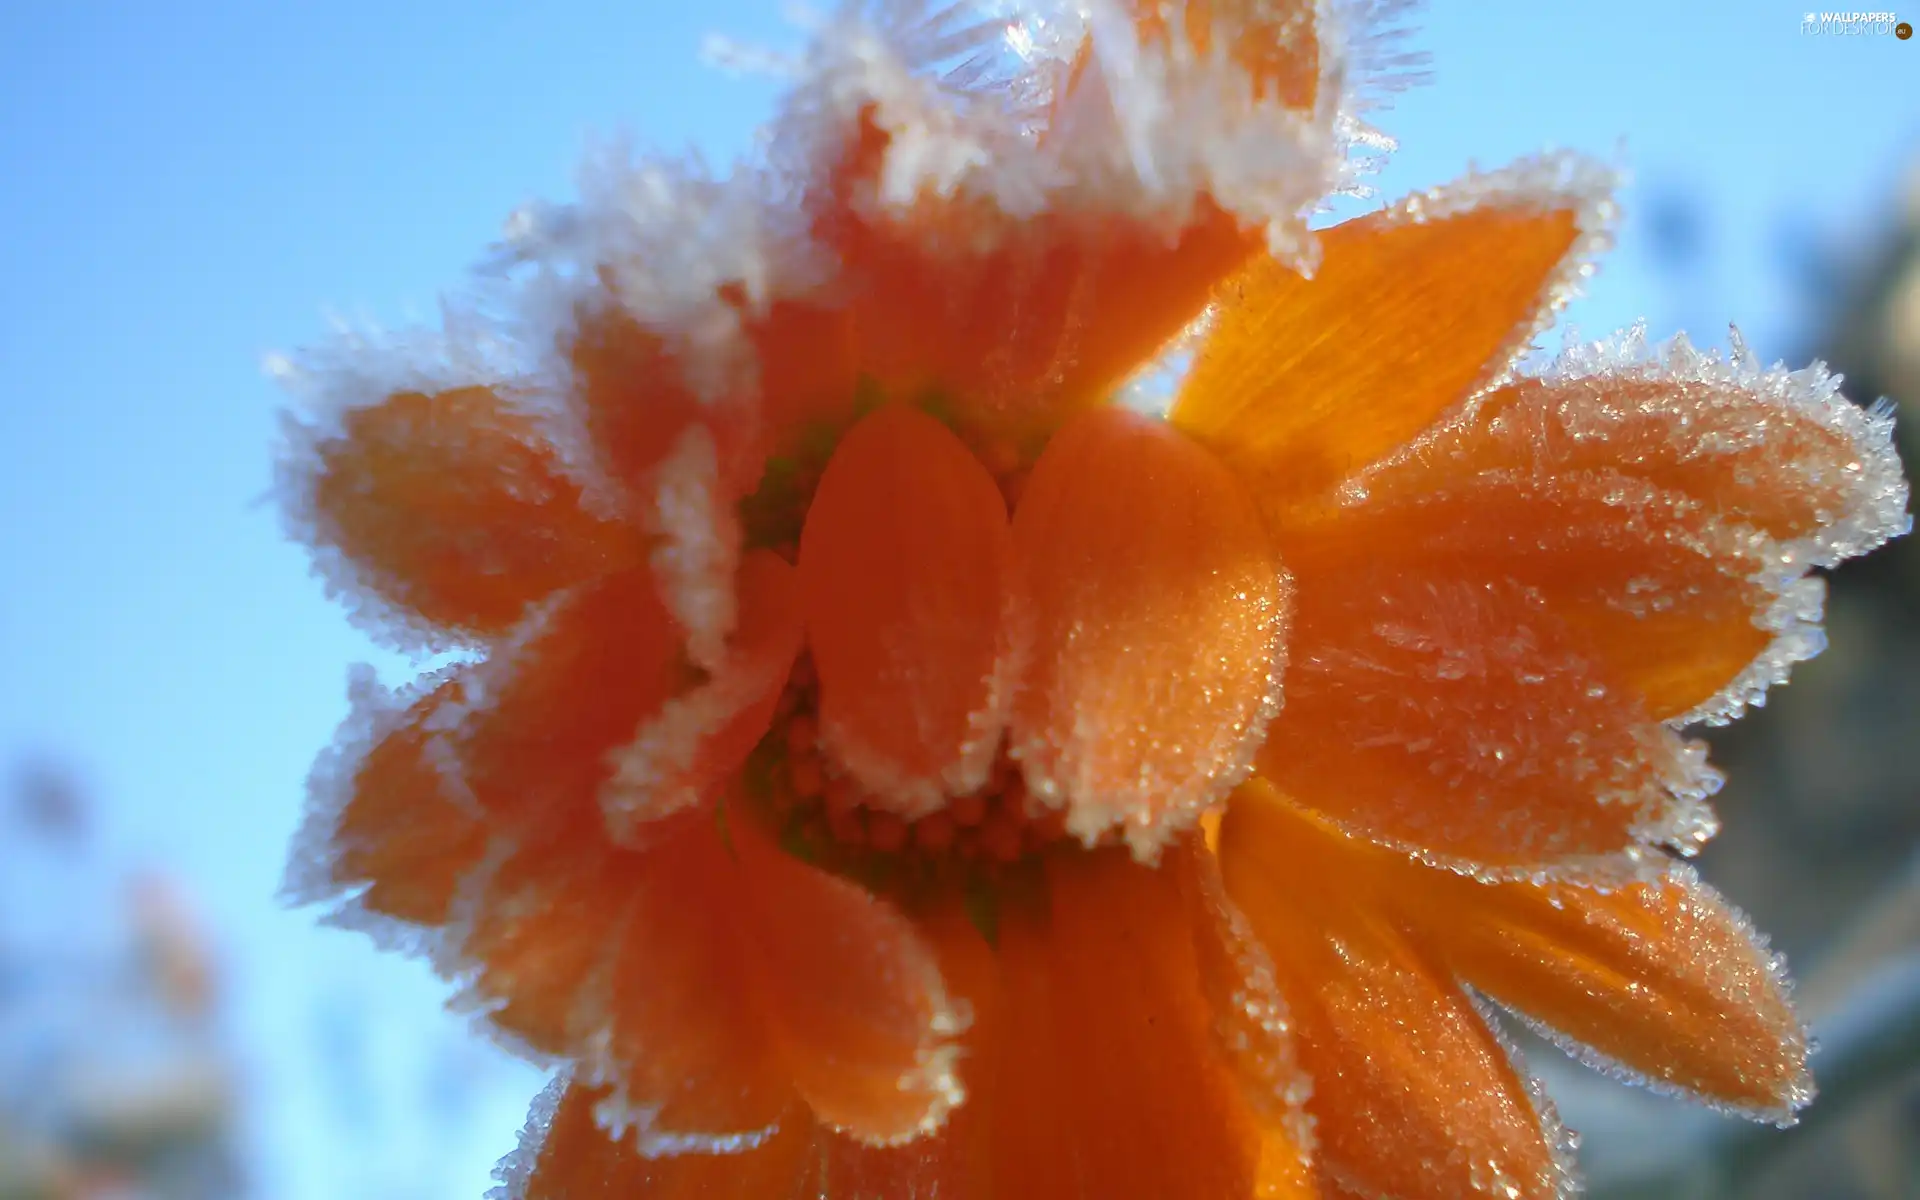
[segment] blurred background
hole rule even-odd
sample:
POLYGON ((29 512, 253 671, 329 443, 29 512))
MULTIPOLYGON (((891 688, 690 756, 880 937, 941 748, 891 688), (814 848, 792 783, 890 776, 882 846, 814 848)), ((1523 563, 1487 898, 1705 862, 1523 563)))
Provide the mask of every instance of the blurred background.
MULTIPOLYGON (((264 354, 315 340, 331 312, 391 324, 427 318, 519 202, 570 194, 572 162, 593 132, 724 161, 747 147, 777 88, 700 65, 705 34, 788 48, 798 39, 773 0, 602 4, 344 0, 324 7, 187 0, 172 4, 0 4, 0 888, 0 1197, 477 1198, 542 1080, 471 1033, 426 969, 274 902, 311 760, 345 714, 348 664, 371 661, 391 683, 409 667, 350 630, 264 504, 278 396, 259 369, 264 354)), ((1733 320, 1764 360, 1828 358, 1861 401, 1885 394, 1903 405, 1911 464, 1920 372, 1920 42, 1809 31, 1804 10, 1771 0, 1576 3, 1453 0, 1418 16, 1433 79, 1375 117, 1404 147, 1377 183, 1388 197, 1554 144, 1597 152, 1633 169, 1618 248, 1565 320, 1596 337, 1636 320, 1722 347, 1733 320)), ((1909 541, 1837 573, 1828 650, 1740 725, 1711 734, 1731 780, 1704 870, 1787 952, 1824 1048, 1814 1065, 1827 1094, 1798 1130, 1778 1135, 1621 1087, 1528 1044, 1573 1127, 1593 1189, 1606 1196, 1920 1197, 1920 861, 1920 544, 1909 541)))

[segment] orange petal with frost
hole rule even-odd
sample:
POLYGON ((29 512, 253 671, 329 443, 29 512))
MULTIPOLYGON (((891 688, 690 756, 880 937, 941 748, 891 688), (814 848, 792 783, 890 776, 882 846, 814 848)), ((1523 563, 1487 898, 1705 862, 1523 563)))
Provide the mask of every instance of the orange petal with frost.
POLYGON ((1609 678, 1637 693, 1655 719, 1669 720, 1708 702, 1775 638, 1762 622, 1781 597, 1757 579, 1768 566, 1763 546, 1737 528, 1720 524, 1688 499, 1614 472, 1578 472, 1558 477, 1498 470, 1417 484, 1392 469, 1371 477, 1367 499, 1307 528, 1284 531, 1276 540, 1302 572, 1339 575, 1361 557, 1414 575, 1434 572, 1537 593, 1609 678))
POLYGON ((465 776, 479 801, 502 825, 551 821, 591 813, 598 822, 596 798, 613 771, 612 751, 630 741, 643 722, 693 680, 680 652, 685 633, 663 608, 650 571, 635 569, 608 576, 566 598, 522 645, 505 650, 486 669, 490 694, 464 734, 461 756, 465 776))
POLYGON ((983 1068, 993 1075, 984 1118, 991 1121, 994 1196, 1038 1200, 1155 1200, 1171 1196, 1308 1196, 1303 1147, 1292 1128, 1249 1103, 1242 1079, 1218 1040, 1220 1015, 1205 993, 1195 925, 1174 866, 1146 869, 1115 850, 1048 858, 1038 896, 1008 899, 1000 910, 998 955, 1004 991, 1000 1025, 983 1068))
POLYGON ((1421 938, 1466 984, 1645 1078, 1768 1118, 1783 1119, 1811 1098, 1807 1043, 1770 956, 1743 919, 1688 872, 1604 892, 1568 884, 1484 884, 1424 871, 1402 890, 1406 918, 1421 938))
POLYGON ((1201 440, 1246 477, 1266 512, 1279 514, 1314 499, 1340 480, 1407 442, 1523 351, 1543 315, 1557 305, 1568 261, 1591 222, 1592 196, 1548 189, 1490 189, 1478 181, 1330 228, 1320 235, 1322 261, 1310 280, 1272 258, 1261 258, 1221 286, 1219 310, 1169 415, 1172 422, 1201 440))
POLYGON ((613 1089, 569 1081, 563 1089, 519 1191, 511 1192, 518 1200, 717 1200, 722 1197, 763 1197, 767 1200, 804 1200, 802 1185, 809 1143, 804 1115, 798 1115, 764 1142, 732 1154, 674 1154, 649 1157, 637 1150, 632 1132, 618 1137, 596 1121, 596 1108, 613 1098, 613 1089))
POLYGON ((1214 1013, 1217 1042, 1239 1080, 1247 1102, 1265 1124, 1285 1129, 1299 1161, 1281 1155, 1264 1161, 1263 1170, 1282 1196, 1303 1190, 1305 1156, 1296 1153, 1311 1145, 1310 1122, 1302 1105, 1311 1081, 1298 1062, 1290 1017, 1277 989, 1272 961, 1243 914, 1231 903, 1210 837, 1217 838, 1221 809, 1212 809, 1200 832, 1180 843, 1169 866, 1179 885, 1194 939, 1201 992, 1214 1013))
POLYGON ((934 950, 902 913, 852 882, 807 865, 774 846, 752 821, 740 819, 731 824, 730 847, 739 862, 734 875, 745 959, 767 1017, 769 1035, 795 1088, 822 1122, 870 1145, 901 1141, 937 1129, 962 1096, 955 1071, 965 1013, 951 1004, 934 950))
POLYGON ((690 426, 702 426, 715 441, 720 476, 732 496, 750 491, 758 475, 754 420, 746 395, 702 397, 687 376, 684 358, 660 334, 639 324, 616 305, 578 315, 574 336, 565 348, 571 364, 577 397, 592 445, 608 474, 628 487, 644 490, 655 469, 667 459, 690 426))
POLYGON ((773 1125, 798 1094, 820 1120, 866 1144, 901 1140, 936 1128, 960 1095, 954 1069, 965 1013, 950 1003, 935 953, 904 916, 849 881, 816 869, 775 848, 747 815, 698 809, 651 821, 637 849, 613 848, 577 827, 523 843, 502 864, 483 895, 463 952, 478 965, 474 989, 493 1003, 492 1020, 541 1051, 574 1057, 593 1080, 618 1084, 626 1114, 652 1146, 713 1147, 773 1125))
POLYGON ((751 958, 755 952, 742 938, 741 923, 748 899, 730 828, 708 808, 667 817, 646 826, 646 841, 638 850, 620 853, 622 886, 606 895, 597 916, 581 931, 608 946, 612 958, 603 996, 594 996, 595 1018, 588 1027, 608 1031, 594 1061, 618 1081, 648 1144, 710 1145, 775 1124, 795 1101, 792 1086, 770 1031, 751 958))
POLYGON ((1390 556, 1368 562, 1360 548, 1335 571, 1308 560, 1295 561, 1298 593, 1289 649, 1287 700, 1257 757, 1260 774, 1352 833, 1476 869, 1515 871, 1590 859, 1700 835, 1708 821, 1699 796, 1714 785, 1699 759, 1674 733, 1652 720, 1638 697, 1600 673, 1545 603, 1509 581, 1408 570, 1390 556))
POLYGON ((613 774, 600 796, 616 840, 627 841, 637 836, 636 826, 717 795, 767 731, 802 639, 804 629, 796 571, 772 552, 750 551, 741 564, 735 587, 739 600, 739 623, 719 671, 703 683, 671 699, 643 723, 633 741, 615 753, 613 774))
POLYGON ((902 209, 884 206, 877 189, 893 141, 870 111, 828 186, 811 199, 815 234, 840 260, 864 367, 895 396, 937 392, 953 406, 964 429, 1025 444, 1084 407, 1106 399, 1118 383, 1156 354, 1201 312, 1215 283, 1255 251, 1260 237, 1203 199, 1187 228, 1170 237, 1165 229, 1112 214, 1046 214, 1037 218, 1015 217, 976 197, 924 198, 902 209))
POLYGON ((991 476, 949 429, 917 410, 894 404, 867 416, 844 436, 821 480, 802 531, 799 572, 813 661, 819 677, 821 734, 825 744, 862 785, 903 815, 916 818, 940 804, 944 795, 971 791, 985 781, 1004 721, 1006 646, 1001 620, 1012 548, 1004 501, 991 476))
POLYGON ((613 934, 633 894, 628 878, 633 858, 609 849, 589 813, 559 819, 536 840, 518 843, 487 879, 477 899, 476 910, 460 944, 462 960, 478 965, 471 988, 488 1003, 489 1020, 543 1054, 572 1054, 597 1020, 587 984, 608 968, 619 943, 613 934))
POLYGON ((1035 794, 1067 809, 1069 831, 1087 840, 1117 828, 1143 853, 1222 796, 1246 769, 1277 694, 1281 647, 1288 603, 1287 584, 1249 497, 1224 465, 1165 423, 1118 408, 1103 408, 1083 415, 1056 435, 1034 470, 1015 513, 1013 532, 1023 590, 1022 636, 1031 639, 1025 676, 1015 703, 1010 746, 1035 794))
POLYGON ((982 933, 956 902, 916 916, 915 926, 935 954, 952 995, 965 1003, 971 1016, 957 1066, 966 1097, 937 1130, 897 1145, 872 1145, 836 1131, 821 1129, 815 1135, 819 1150, 818 1194, 827 1196, 940 1197, 944 1200, 984 1200, 992 1196, 991 1115, 995 1102, 989 1061, 1001 1010, 997 965, 982 933))
POLYGON ((1473 563, 1490 577, 1513 576, 1540 590, 1620 681, 1638 690, 1661 720, 1729 706, 1723 691, 1764 652, 1788 662, 1812 652, 1814 643, 1791 644, 1794 623, 1817 618, 1819 583, 1803 582, 1785 599, 1782 592, 1807 565, 1858 552, 1898 529, 1902 487, 1885 428, 1804 373, 1743 374, 1669 350, 1670 362, 1629 363, 1605 374, 1525 381, 1495 392, 1478 412, 1434 432, 1407 456, 1366 476, 1366 500, 1329 518, 1324 539, 1351 544, 1385 538, 1395 554, 1473 563))
POLYGON ((638 549, 619 529, 585 512, 578 487, 564 472, 557 455, 531 416, 516 412, 490 388, 469 387, 436 393, 404 392, 342 414, 339 435, 318 442, 302 483, 318 543, 339 548, 356 567, 361 580, 385 600, 445 628, 467 634, 498 635, 518 620, 530 604, 574 583, 632 560, 638 549))
POLYGON ((1269 949, 1294 1022, 1297 1054, 1314 1082, 1307 1109, 1314 1115, 1319 1169, 1360 1194, 1408 1197, 1557 1197, 1566 1179, 1524 1083, 1498 1040, 1447 970, 1402 936, 1379 909, 1358 902, 1347 876, 1348 858, 1258 787, 1237 792, 1220 830, 1219 854, 1228 892, 1269 949))
MULTIPOLYGON (((1614 470, 1698 501, 1719 516, 1750 524, 1781 540, 1804 537, 1862 508, 1869 500, 1858 493, 1868 484, 1858 432, 1815 408, 1796 409, 1735 382, 1708 383, 1645 376, 1638 372, 1620 378, 1607 375, 1523 380, 1493 394, 1472 422, 1442 438, 1429 457, 1448 456, 1452 471, 1522 469, 1557 474, 1614 470)), ((1842 399, 1834 408, 1852 408, 1842 399)))
POLYGON ((462 952, 481 966, 476 989, 501 1004, 491 1019, 539 1049, 570 1053, 593 1016, 582 993, 588 979, 604 968, 618 943, 611 932, 631 894, 632 859, 609 844, 597 799, 613 770, 611 752, 685 684, 679 630, 662 608, 649 571, 639 568, 610 575, 566 597, 525 640, 475 670, 484 695, 456 736, 458 769, 495 835, 507 839, 512 848, 485 883, 462 952))
POLYGON ((367 910, 423 925, 444 925, 459 884, 480 861, 486 846, 486 830, 478 816, 457 796, 457 781, 436 740, 436 729, 449 707, 462 705, 467 700, 469 680, 456 675, 414 703, 396 725, 371 746, 353 770, 347 796, 330 836, 329 878, 339 887, 366 885, 355 900, 367 910))

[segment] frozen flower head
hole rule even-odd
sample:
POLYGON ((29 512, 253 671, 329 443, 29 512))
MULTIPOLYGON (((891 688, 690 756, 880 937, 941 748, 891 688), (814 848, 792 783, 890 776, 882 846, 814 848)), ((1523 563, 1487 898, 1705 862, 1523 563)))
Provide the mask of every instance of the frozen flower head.
POLYGON ((1829 377, 1626 342, 1571 352, 1542 376, 1514 368, 1604 242, 1611 177, 1577 158, 1550 158, 1475 177, 1310 236, 1303 218, 1351 177, 1358 64, 1383 57, 1357 9, 1216 0, 1011 23, 858 11, 819 27, 761 163, 719 180, 667 163, 597 165, 577 206, 524 212, 476 301, 432 337, 344 340, 294 371, 314 402, 292 425, 284 471, 294 521, 359 614, 409 643, 464 651, 397 696, 360 683, 353 718, 316 774, 316 809, 293 887, 395 943, 428 952, 505 1041, 564 1069, 503 1173, 505 1196, 1128 1198, 1555 1196, 1571 1189, 1564 1134, 1501 1040, 1483 996, 1646 1081, 1779 1121, 1808 1099, 1804 1041, 1774 962, 1740 917, 1673 861, 1711 835, 1714 774, 1681 726, 1731 717, 1819 647, 1820 568, 1906 527, 1887 417, 1850 406, 1829 377))

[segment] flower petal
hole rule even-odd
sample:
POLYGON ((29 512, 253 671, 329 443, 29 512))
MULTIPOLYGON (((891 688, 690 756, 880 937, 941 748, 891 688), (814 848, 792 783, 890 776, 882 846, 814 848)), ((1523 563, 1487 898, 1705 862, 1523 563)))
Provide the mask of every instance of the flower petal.
POLYGON ((344 800, 320 851, 327 864, 329 891, 365 885, 354 900, 360 908, 420 925, 443 925, 450 919, 452 902, 462 880, 479 865, 488 841, 484 824, 459 792, 457 776, 444 756, 446 747, 440 739, 447 717, 467 702, 470 681, 456 674, 413 703, 393 727, 377 734, 345 779, 344 800))
POLYGON ((1322 262, 1310 281, 1271 257, 1257 260, 1221 287, 1221 306, 1169 416, 1174 423, 1201 440, 1250 481, 1264 512, 1279 513, 1317 498, 1343 478, 1401 445, 1510 366, 1554 310, 1564 303, 1580 258, 1592 248, 1605 215, 1602 172, 1577 159, 1530 163, 1414 198, 1382 213, 1343 223, 1320 234, 1322 262))
MULTIPOLYGON (((1613 472, 1576 473, 1556 478, 1509 472, 1488 472, 1421 487, 1386 470, 1373 478, 1366 500, 1276 538, 1298 571, 1335 578, 1363 557, 1414 577, 1436 572, 1539 595, 1611 680, 1636 692, 1655 719, 1671 720, 1707 701, 1776 637, 1804 630, 1807 618, 1817 619, 1821 590, 1815 580, 1776 594, 1761 578, 1770 564, 1751 536, 1715 522, 1687 499, 1613 472)), ((1810 642, 1798 657, 1818 649, 1810 642)))
POLYGON ((682 656, 684 629, 665 611, 650 571, 643 568, 612 574, 567 597, 516 646, 504 648, 484 668, 490 691, 462 734, 461 759, 465 775, 477 799, 499 825, 512 829, 530 821, 547 823, 597 811, 596 799, 614 769, 610 753, 630 740, 642 723, 696 678, 682 656))
POLYGON ((1522 380, 1492 394, 1470 425, 1441 438, 1429 456, 1446 456, 1449 471, 1517 469, 1553 474, 1613 470, 1694 499, 1719 516, 1753 526, 1782 541, 1805 537, 1858 515, 1880 498, 1867 493, 1878 483, 1863 462, 1875 449, 1866 415, 1836 395, 1828 406, 1799 405, 1730 379, 1701 381, 1630 372, 1522 380))
POLYGON ((520 1153, 531 1161, 522 1180, 512 1164, 501 1172, 509 1179, 508 1200, 713 1200, 718 1197, 764 1197, 768 1200, 801 1200, 809 1141, 804 1114, 795 1117, 767 1141, 731 1154, 690 1153, 649 1157, 639 1153, 630 1135, 610 1133, 596 1118, 596 1109, 616 1099, 612 1089, 563 1080, 552 1115, 532 1120, 526 1140, 538 1142, 520 1153))
POLYGON ((1781 972, 1747 923, 1689 872, 1605 891, 1568 884, 1515 883, 1490 885, 1430 871, 1411 872, 1404 899, 1406 920, 1453 971, 1474 988, 1648 1080, 1765 1117, 1783 1121, 1812 1097, 1805 1035, 1784 993, 1781 972))
POLYGON ((1636 695, 1610 683, 1580 651, 1566 628, 1538 599, 1509 581, 1485 582, 1369 559, 1358 546, 1336 569, 1310 559, 1297 563, 1298 597, 1290 644, 1287 706, 1272 724, 1257 760, 1260 774, 1351 832, 1461 867, 1499 873, 1577 864, 1620 852, 1641 855, 1658 842, 1688 843, 1708 830, 1702 798, 1718 783, 1697 752, 1650 718, 1636 695))
POLYGON ((1088 841, 1116 828, 1144 855, 1242 779, 1277 699, 1289 595, 1286 579, 1245 490, 1218 461, 1165 423, 1115 407, 1086 413, 1056 435, 1033 472, 1014 517, 1013 534, 1025 604, 1022 634, 1031 638, 1030 659, 1014 711, 1010 748, 1035 795, 1067 810, 1069 831, 1088 841))
POLYGON ((937 391, 951 402, 964 429, 1024 443, 1107 396, 1122 379, 1145 363, 1202 311, 1214 284, 1256 250, 1260 239, 1211 202, 1202 199, 1186 228, 1174 232, 1115 213, 1060 212, 1024 218, 1003 212, 983 197, 922 198, 905 210, 881 203, 877 192, 893 143, 870 112, 829 186, 814 198, 814 233, 842 264, 864 366, 895 396, 937 391))
POLYGON ((779 1122, 794 1100, 793 1089, 770 1031, 743 926, 751 885, 713 811, 697 810, 667 818, 648 827, 649 842, 636 851, 615 853, 614 883, 570 933, 599 943, 605 984, 581 998, 591 1007, 575 1029, 596 1076, 619 1086, 622 1110, 644 1149, 716 1148, 779 1122))
POLYGON ((656 469, 672 454, 691 426, 704 427, 715 444, 719 475, 732 495, 742 494, 755 483, 759 468, 751 439, 756 431, 744 396, 704 400, 688 382, 685 364, 666 339, 639 323, 612 301, 578 316, 574 333, 566 349, 585 426, 604 469, 615 481, 644 493, 656 469))
MULTIPOLYGON (((680 652, 681 629, 664 611, 650 572, 643 568, 612 575, 566 598, 516 646, 505 647, 480 670, 488 690, 458 734, 457 748, 462 777, 506 849, 474 897, 472 922, 451 970, 478 963, 474 990, 492 1003, 491 1020, 539 1051, 577 1055, 607 1024, 604 981, 621 954, 623 915, 646 901, 649 878, 677 861, 658 846, 691 837, 686 822, 652 829, 636 850, 621 850, 610 842, 599 800, 615 770, 614 753, 693 680, 680 652)), ((659 936, 711 941, 713 916, 678 894, 659 906, 683 916, 657 931, 659 936)), ((695 829, 712 823, 707 813, 686 814, 695 829)))
POLYGON ((1217 1038, 1220 1016, 1203 993, 1195 927, 1174 866, 1148 869, 1113 851, 1056 856, 1045 861, 1044 895, 1002 909, 998 950, 1004 993, 993 1043, 980 1051, 992 1066, 983 1115, 991 1120, 994 1196, 1045 1200, 1145 1200, 1171 1196, 1308 1196, 1302 1147, 1292 1125, 1256 1108, 1217 1038))
POLYGON ((400 392, 372 405, 345 410, 333 435, 318 437, 304 461, 290 466, 302 496, 295 502, 315 544, 345 554, 361 582, 384 600, 439 627, 467 635, 498 635, 519 620, 529 605, 571 584, 635 559, 639 544, 581 507, 581 494, 534 421, 487 388, 468 387, 434 393, 400 392))
POLYGON ((613 753, 639 730, 694 712, 704 692, 679 654, 679 628, 665 613, 649 571, 637 569, 610 576, 568 597, 517 646, 506 647, 480 670, 490 690, 453 738, 460 772, 504 851, 469 899, 473 915, 448 971, 474 971, 473 990, 488 1003, 491 1021, 536 1050, 586 1058, 621 1084, 635 1110, 674 1135, 725 1135, 763 1126, 792 1097, 742 945, 751 923, 739 866, 723 848, 709 807, 665 815, 728 781, 764 725, 799 636, 791 568, 760 552, 748 558, 741 582, 745 619, 732 647, 746 687, 734 716, 710 711, 701 722, 672 721, 687 753, 677 772, 661 772, 653 808, 625 813, 628 848, 612 844, 598 802, 623 759, 613 753))
POLYGON ((490 880, 462 951, 480 966, 473 988, 494 1002, 491 1019, 538 1049, 583 1061, 587 1080, 616 1086, 624 1119, 639 1127, 640 1146, 714 1149, 775 1124, 798 1092, 821 1121, 869 1143, 898 1140, 935 1128, 958 1099, 954 1041, 966 1021, 948 1001, 937 960, 906 918, 852 883, 802 863, 774 847, 747 815, 699 809, 653 821, 637 849, 618 849, 576 830, 521 844, 490 880))
POLYGON ((611 854, 595 797, 613 769, 608 754, 681 686, 684 670, 677 660, 678 629, 662 608, 648 571, 636 567, 578 588, 532 621, 516 643, 500 646, 486 663, 466 667, 419 703, 360 760, 335 827, 334 884, 359 875, 374 884, 360 904, 410 920, 437 925, 473 908, 442 968, 452 974, 482 963, 475 990, 497 1006, 493 1022, 535 1048, 556 1052, 571 1045, 583 981, 608 956, 607 913, 627 892, 621 859, 611 854))
POLYGON ((589 981, 606 970, 619 945, 612 933, 632 899, 634 856, 611 850, 589 812, 557 815, 537 839, 515 843, 483 881, 471 903, 474 912, 459 941, 457 962, 446 964, 449 973, 472 973, 470 989, 483 1002, 490 1022, 540 1054, 570 1055, 578 1052, 598 1020, 596 997, 589 994, 589 981))
POLYGON ((1222 823, 1218 844, 1227 890, 1270 951, 1297 1030, 1296 1050, 1314 1085, 1307 1107, 1315 1119, 1318 1167, 1357 1193, 1408 1197, 1557 1197, 1567 1181, 1542 1117, 1497 1037, 1448 973, 1397 932, 1380 909, 1357 901, 1336 837, 1317 836, 1262 786, 1238 791, 1222 823))
POLYGON ((844 436, 820 481, 802 533, 799 567, 809 641, 820 684, 820 728, 825 746, 866 789, 910 819, 937 808, 946 795, 972 791, 986 780, 1004 720, 1009 650, 1001 624, 1012 548, 1004 501, 992 478, 956 437, 936 420, 904 405, 890 405, 870 414, 844 436))
POLYGON ((823 1123, 870 1144, 896 1142, 935 1130, 963 1097, 955 1072, 958 1036, 966 1025, 965 1013, 951 1005, 934 951, 903 914, 856 884, 803 863, 774 846, 751 821, 732 823, 731 846, 737 857, 743 946, 777 1047, 795 1087, 823 1123))
POLYGON ((992 1107, 991 1076, 984 1052, 1000 1017, 997 969, 988 942, 957 902, 915 916, 917 930, 935 952, 954 996, 964 1001, 972 1015, 957 1066, 967 1098, 938 1129, 901 1144, 876 1146, 832 1130, 817 1130, 819 1174, 816 1194, 826 1196, 887 1197, 937 1197, 941 1200, 984 1200, 993 1196, 989 1114, 992 1107))
POLYGON ((1858 409, 1837 393, 1835 380, 1816 369, 1791 373, 1698 355, 1680 341, 1651 353, 1631 337, 1626 345, 1573 351, 1551 377, 1515 383, 1357 481, 1366 496, 1328 519, 1326 539, 1392 545, 1394 553, 1457 562, 1469 557, 1488 578, 1514 577, 1539 590, 1618 680, 1638 690, 1661 720, 1725 719, 1785 677, 1788 665, 1819 651, 1821 583, 1804 572, 1867 550, 1907 528, 1905 486, 1887 418, 1858 409))
POLYGON ((460 950, 461 962, 476 964, 470 987, 486 1003, 489 1020, 536 1051, 582 1062, 589 1080, 617 1088, 623 1119, 639 1128, 640 1145, 651 1147, 713 1146, 766 1128, 793 1102, 793 1091, 771 1038, 741 934, 743 897, 739 872, 709 811, 693 811, 653 822, 645 845, 633 850, 611 846, 590 815, 581 814, 517 845, 486 882, 460 950))
POLYGON ((802 641, 803 625, 796 571, 778 556, 764 550, 750 552, 742 562, 735 590, 740 600, 740 622, 719 671, 706 681, 667 701, 655 714, 645 720, 634 740, 614 753, 614 772, 599 797, 615 840, 630 841, 641 835, 637 826, 717 795, 766 733, 802 641))
MULTIPOLYGON (((1227 895, 1217 856, 1204 835, 1185 840, 1169 868, 1180 886, 1194 932, 1199 986, 1214 1014, 1218 1047, 1232 1065, 1247 1101, 1265 1125, 1281 1126, 1296 1155, 1264 1158, 1263 1175, 1280 1196, 1302 1191, 1313 1139, 1305 1103, 1312 1081, 1297 1061, 1294 1027, 1279 991, 1272 962, 1245 917, 1227 895)), ((1218 822, 1209 820, 1217 838, 1218 822)))
POLYGON ((742 620, 724 650, 721 670, 709 677, 686 660, 684 627, 667 612, 651 572, 641 568, 611 575, 568 596, 528 630, 518 644, 502 647, 482 670, 483 696, 459 734, 459 756, 463 777, 496 824, 509 830, 601 809, 625 834, 635 822, 672 811, 727 780, 762 734, 797 648, 799 609, 792 569, 767 551, 748 554, 728 589, 739 596, 742 620))

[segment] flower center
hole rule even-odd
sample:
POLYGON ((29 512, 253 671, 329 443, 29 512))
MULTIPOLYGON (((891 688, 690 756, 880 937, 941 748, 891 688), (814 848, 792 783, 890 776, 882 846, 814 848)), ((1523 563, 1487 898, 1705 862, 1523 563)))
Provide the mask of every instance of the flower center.
MULTIPOLYGON (((934 879, 955 871, 970 875, 1017 863, 1064 838, 1065 813, 1030 796, 1018 767, 1001 748, 983 786, 969 793, 949 797, 943 807, 912 820, 866 789, 820 744, 818 683, 810 655, 803 652, 792 671, 770 731, 755 750, 748 772, 753 794, 793 854, 856 874, 883 860, 889 873, 903 867, 934 879)), ((849 419, 818 422, 800 430, 766 466, 758 488, 739 505, 746 541, 797 562, 800 538, 819 483, 847 431, 887 402, 882 389, 870 379, 861 381, 849 419)), ((1040 447, 965 427, 942 394, 931 390, 914 398, 912 406, 952 429, 998 486, 1010 515, 1018 501, 1040 447)))
POLYGON ((803 654, 795 665, 771 729, 753 753, 748 772, 753 798, 766 806, 786 848, 803 858, 852 870, 878 857, 931 876, 1012 865, 1063 840, 1065 812, 1047 806, 1028 793, 1017 765, 1001 751, 986 785, 974 792, 950 798, 945 807, 912 821, 902 818, 837 767, 819 744, 816 682, 809 657, 803 654))

